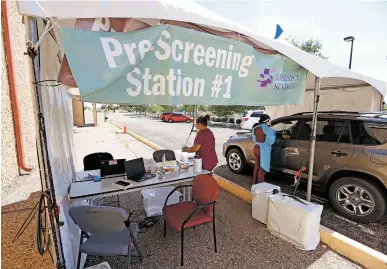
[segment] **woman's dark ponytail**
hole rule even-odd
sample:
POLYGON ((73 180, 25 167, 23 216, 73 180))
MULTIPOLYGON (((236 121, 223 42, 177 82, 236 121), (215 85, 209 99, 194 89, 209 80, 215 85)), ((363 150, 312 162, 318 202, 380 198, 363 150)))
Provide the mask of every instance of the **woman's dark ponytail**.
POLYGON ((196 123, 201 124, 205 126, 207 126, 209 121, 210 121, 210 116, 208 115, 204 115, 206 116, 202 116, 198 118, 197 117, 196 123))
POLYGON ((267 114, 266 114, 265 114, 261 115, 261 116, 259 120, 260 125, 261 124, 266 122, 271 119, 270 118, 267 114))

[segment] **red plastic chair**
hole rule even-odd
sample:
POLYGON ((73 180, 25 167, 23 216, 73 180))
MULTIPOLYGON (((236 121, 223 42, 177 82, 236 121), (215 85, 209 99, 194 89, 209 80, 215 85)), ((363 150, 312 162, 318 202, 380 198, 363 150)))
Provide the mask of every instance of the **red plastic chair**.
POLYGON ((167 197, 163 208, 164 224, 164 237, 166 237, 166 228, 167 224, 175 230, 181 232, 181 266, 184 266, 184 229, 193 228, 199 225, 209 223, 213 223, 213 230, 215 253, 217 253, 215 220, 215 208, 216 200, 219 191, 219 187, 215 179, 209 175, 199 175, 194 178, 193 185, 184 185, 176 187, 167 197), (192 187, 192 197, 193 201, 185 201, 177 204, 167 205, 167 202, 172 193, 178 189, 184 188, 187 187, 192 187))

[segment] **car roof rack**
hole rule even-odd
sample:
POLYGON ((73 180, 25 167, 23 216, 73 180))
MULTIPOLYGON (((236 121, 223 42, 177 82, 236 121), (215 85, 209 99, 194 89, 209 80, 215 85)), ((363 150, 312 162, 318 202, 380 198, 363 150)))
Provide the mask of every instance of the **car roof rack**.
MULTIPOLYGON (((331 111, 318 111, 318 114, 362 114, 363 112, 346 111, 337 110, 333 110, 331 111)), ((298 113, 292 114, 293 117, 295 115, 299 115, 310 114, 314 112, 300 112, 298 113)), ((371 111, 370 113, 372 113, 371 111)))
MULTIPOLYGON (((345 111, 337 110, 334 110, 330 111, 318 111, 318 114, 348 114, 357 115, 365 117, 370 117, 379 118, 382 116, 383 116, 387 115, 387 111, 369 112, 363 112, 345 111)), ((298 113, 292 114, 291 116, 303 115, 307 114, 311 114, 314 112, 300 112, 298 113)))

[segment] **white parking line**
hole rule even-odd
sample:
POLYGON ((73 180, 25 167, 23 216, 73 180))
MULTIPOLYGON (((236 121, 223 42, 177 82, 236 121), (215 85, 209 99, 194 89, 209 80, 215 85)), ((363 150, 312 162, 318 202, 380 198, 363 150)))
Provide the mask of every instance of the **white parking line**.
POLYGON ((335 213, 333 213, 334 216, 349 223, 354 225, 360 228, 360 230, 364 232, 374 236, 375 234, 376 236, 376 233, 370 229, 366 227, 365 227, 362 225, 357 223, 342 216, 338 215, 335 213))

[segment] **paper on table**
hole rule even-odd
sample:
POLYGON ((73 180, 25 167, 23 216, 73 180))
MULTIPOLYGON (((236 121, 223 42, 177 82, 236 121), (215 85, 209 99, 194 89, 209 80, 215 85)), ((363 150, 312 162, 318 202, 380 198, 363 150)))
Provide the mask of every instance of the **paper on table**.
POLYGON ((89 179, 89 175, 94 176, 100 176, 100 170, 92 170, 88 171, 84 171, 78 172, 76 174, 77 179, 80 180, 85 180, 89 179))

